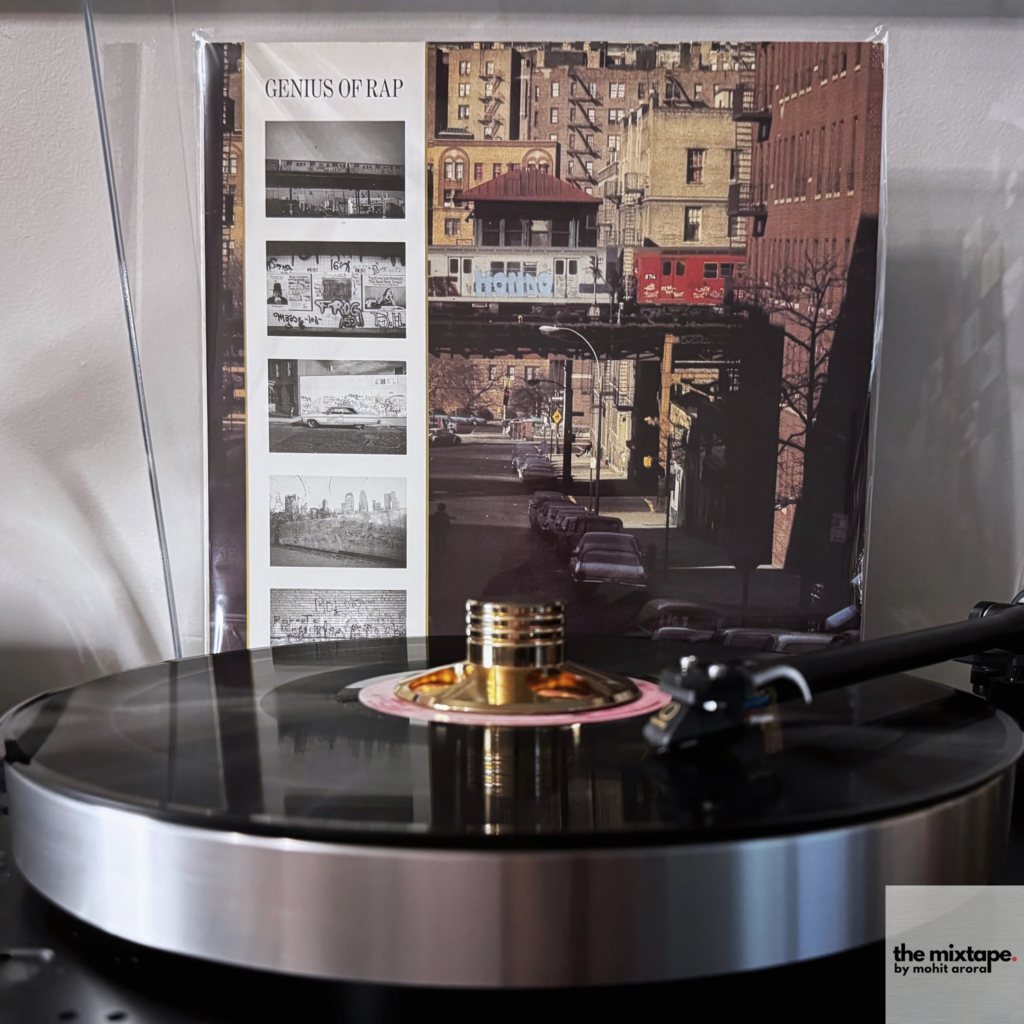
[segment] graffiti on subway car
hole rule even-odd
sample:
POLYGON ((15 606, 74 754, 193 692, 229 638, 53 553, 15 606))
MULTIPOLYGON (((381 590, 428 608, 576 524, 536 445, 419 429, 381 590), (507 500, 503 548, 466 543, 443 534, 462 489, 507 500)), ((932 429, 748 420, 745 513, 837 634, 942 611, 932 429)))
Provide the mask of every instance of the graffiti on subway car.
POLYGON ((429 297, 461 300, 467 302, 494 301, 535 301, 543 299, 555 303, 591 303, 603 296, 606 303, 613 292, 606 278, 607 260, 605 252, 592 249, 569 249, 543 252, 536 249, 439 247, 431 247, 429 254, 429 297))

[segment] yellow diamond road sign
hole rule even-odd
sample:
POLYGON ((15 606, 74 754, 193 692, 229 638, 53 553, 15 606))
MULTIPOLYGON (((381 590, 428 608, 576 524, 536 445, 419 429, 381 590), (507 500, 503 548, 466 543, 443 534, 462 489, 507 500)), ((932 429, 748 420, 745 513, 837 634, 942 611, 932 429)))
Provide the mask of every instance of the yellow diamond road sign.
POLYGON ((551 418, 552 422, 556 424, 560 423, 562 419, 562 413, 558 410, 556 410, 552 413, 551 418))

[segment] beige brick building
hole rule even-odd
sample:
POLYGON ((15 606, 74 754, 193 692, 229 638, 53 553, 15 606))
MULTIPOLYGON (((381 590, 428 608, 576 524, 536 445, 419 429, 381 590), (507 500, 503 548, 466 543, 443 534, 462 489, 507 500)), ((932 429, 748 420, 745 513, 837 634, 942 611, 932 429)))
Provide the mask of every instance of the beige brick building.
POLYGON ((558 177, 560 168, 560 146, 556 143, 537 144, 518 141, 470 140, 448 137, 428 141, 427 148, 430 219, 428 245, 473 245, 473 223, 467 216, 467 209, 459 205, 459 194, 510 171, 533 167, 558 177))
POLYGON ((656 98, 632 111, 625 124, 618 157, 602 175, 604 204, 599 216, 599 237, 602 244, 674 247, 745 249, 746 222, 728 211, 729 186, 750 179, 750 126, 735 122, 729 109, 664 106, 656 98))

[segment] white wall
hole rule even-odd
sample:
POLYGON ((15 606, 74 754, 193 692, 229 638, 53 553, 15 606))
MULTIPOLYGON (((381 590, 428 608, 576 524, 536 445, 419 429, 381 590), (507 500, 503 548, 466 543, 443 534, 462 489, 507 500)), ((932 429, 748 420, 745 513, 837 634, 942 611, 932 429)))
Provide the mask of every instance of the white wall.
MULTIPOLYGON (((1024 337, 1020 311, 1024 277, 1024 81, 1017 71, 1024 40, 1021 21, 843 19, 572 18, 539 14, 524 20, 497 16, 459 21, 460 37, 607 38, 863 38, 879 22, 890 31, 888 119, 889 223, 868 590, 868 630, 873 636, 961 617, 979 599, 1008 599, 1020 584, 1024 559, 1024 510, 1016 498, 1024 483, 1024 337)), ((84 32, 76 4, 63 13, 5 13, 0 5, 0 227, 4 401, 0 407, 0 708, 24 694, 171 655, 166 610, 121 302, 84 32)), ((202 336, 195 200, 196 132, 190 31, 201 27, 213 38, 428 38, 439 34, 423 17, 262 15, 182 14, 167 17, 98 16, 127 244, 186 652, 202 649, 204 624, 202 336)))

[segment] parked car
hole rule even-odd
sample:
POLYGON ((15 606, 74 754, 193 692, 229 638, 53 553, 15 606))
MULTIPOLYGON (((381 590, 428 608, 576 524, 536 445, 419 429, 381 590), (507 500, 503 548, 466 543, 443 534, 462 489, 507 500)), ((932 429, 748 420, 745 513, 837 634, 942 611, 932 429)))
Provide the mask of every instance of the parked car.
POLYGON ((554 526, 554 521, 557 514, 562 511, 581 510, 581 506, 566 499, 565 500, 548 502, 537 515, 537 525, 542 534, 549 535, 554 526))
POLYGON ((564 523, 557 533, 556 542, 559 553, 568 556, 575 548, 584 535, 592 531, 609 532, 617 533, 622 531, 622 522, 618 518, 593 516, 587 518, 583 518, 564 523))
POLYGON ((590 550, 615 550, 629 552, 643 558, 633 534, 600 530, 592 530, 585 533, 577 543, 572 553, 572 559, 578 558, 590 550))
POLYGON ((439 429, 437 430, 431 430, 429 434, 429 442, 431 445, 444 446, 449 446, 461 444, 462 439, 458 434, 446 429, 439 429))
POLYGON ((535 491, 530 499, 528 512, 531 528, 539 530, 539 517, 548 504, 555 502, 565 503, 566 499, 560 492, 552 491, 535 491))
POLYGON ((528 458, 541 456, 541 450, 539 445, 530 443, 526 444, 514 444, 511 459, 511 467, 513 472, 520 473, 522 464, 528 458))
POLYGON ((557 538, 564 530, 567 523, 578 518, 595 518, 594 513, 584 507, 574 505, 569 508, 556 509, 553 514, 547 517, 544 526, 545 533, 551 541, 557 544, 557 538))
POLYGON ((558 480, 558 473, 550 463, 531 462, 526 464, 521 477, 525 486, 529 489, 534 489, 549 486, 558 480))
POLYGON ((580 559, 574 559, 572 578, 575 585, 598 584, 616 584, 641 589, 647 587, 647 579, 645 571, 638 556, 626 551, 597 550, 587 551, 580 559))
POLYGON ((382 423, 380 418, 360 413, 352 407, 342 406, 333 406, 320 413, 301 414, 302 424, 313 429, 322 426, 352 427, 358 429, 363 429, 368 425, 374 425, 382 423))

